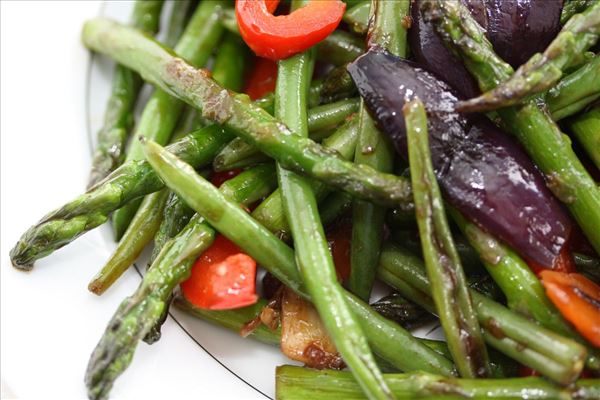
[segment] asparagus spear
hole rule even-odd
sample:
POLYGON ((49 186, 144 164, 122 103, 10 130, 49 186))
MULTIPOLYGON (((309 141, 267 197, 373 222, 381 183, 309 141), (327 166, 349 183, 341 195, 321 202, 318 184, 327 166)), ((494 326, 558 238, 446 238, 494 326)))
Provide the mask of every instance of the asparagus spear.
MULTIPOLYGON (((556 334, 535 324, 471 289, 470 293, 480 325, 483 329, 484 340, 491 346, 513 359, 535 370, 557 382, 567 384, 574 381, 582 370, 586 354, 585 348, 579 344, 556 334)), ((420 305, 430 312, 435 313, 436 309, 431 294, 431 284, 425 273, 422 261, 395 245, 387 244, 383 248, 378 271, 378 277, 410 300, 420 305)))
POLYGON ((489 360, 469 293, 467 284, 457 251, 454 245, 446 217, 440 192, 433 169, 429 147, 427 120, 424 107, 420 100, 416 99, 406 104, 403 110, 407 133, 409 159, 417 219, 427 274, 431 282, 432 295, 448 345, 460 375, 467 378, 484 377, 490 374, 489 360))
MULTIPOLYGON (((348 289, 364 300, 368 301, 374 283, 381 244, 383 237, 383 228, 386 210, 382 207, 363 200, 354 200, 353 205, 351 255, 351 271, 348 282, 348 289)), ((392 53, 402 57, 406 56, 406 30, 402 24, 402 17, 408 15, 410 4, 410 0, 395 1, 391 2, 387 1, 373 0, 370 9, 370 23, 368 37, 368 46, 382 46, 392 53)), ((354 161, 366 165, 383 172, 391 172, 393 165, 394 152, 388 137, 379 132, 369 114, 362 100, 359 115, 359 132, 354 161)))
MULTIPOLYGON (((385 374, 384 378, 395 396, 402 399, 432 398, 441 399, 449 398, 490 399, 546 399, 550 400, 595 399, 600 395, 600 383, 593 379, 585 379, 578 381, 572 386, 566 388, 554 385, 541 378, 534 377, 505 379, 463 379, 449 378, 421 372, 415 372, 404 374, 385 374)), ((347 400, 364 398, 358 386, 353 380, 350 374, 344 371, 325 370, 321 371, 296 366, 284 365, 276 368, 276 398, 282 400, 301 400, 314 397, 315 392, 319 394, 319 400, 347 400)))
MULTIPOLYGON (((237 137, 229 143, 214 159, 213 166, 216 171, 221 171, 244 167, 254 163, 265 161, 269 158, 263 155, 256 147, 237 137)), ((312 108, 308 112, 308 131, 312 133, 327 128, 336 126, 342 122, 358 109, 359 100, 352 98, 312 108)), ((313 140, 315 135, 310 135, 313 140)))
MULTIPOLYGON (((534 101, 529 101, 518 107, 511 107, 499 110, 498 114, 509 130, 516 136, 532 159, 546 176, 550 189, 568 207, 596 251, 600 252, 600 189, 587 172, 570 147, 569 142, 547 113, 541 110, 534 101)), ((454 1, 438 1, 424 0, 421 4, 426 19, 432 22, 446 43, 457 50, 464 61, 467 68, 479 82, 480 87, 483 91, 491 89, 510 77, 513 71, 511 67, 498 58, 494 53, 481 28, 462 4, 454 1)))
POLYGON ((590 157, 596 166, 596 167, 600 169, 600 106, 598 106, 578 117, 568 123, 570 129, 577 140, 582 146, 590 157))
POLYGON ((577 113, 600 97, 600 65, 600 56, 594 56, 594 58, 577 70, 564 78, 554 87, 547 92, 545 99, 552 116, 555 121, 559 120, 577 113))
MULTIPOLYGON (((103 336, 93 352, 88 364, 85 381, 88 388, 88 396, 92 399, 105 399, 114 381, 129 365, 138 342, 151 330, 164 314, 174 288, 189 276, 191 266, 196 257, 210 246, 214 238, 214 230, 199 216, 195 216, 181 233, 165 245, 134 294, 123 301, 108 325, 103 336)), ((255 170, 249 170, 228 181, 227 192, 236 196, 231 201, 249 204, 265 194, 265 180, 261 173, 257 178, 255 170), (254 182, 257 191, 249 194, 248 190, 242 190, 248 187, 248 181, 254 182)))
POLYGON ((509 106, 522 102, 528 96, 542 92, 552 87, 562 76, 564 70, 595 44, 600 36, 600 3, 596 3, 580 14, 573 16, 565 25, 557 37, 552 41, 543 54, 538 53, 534 55, 513 74, 510 78, 491 90, 473 99, 462 101, 457 104, 457 109, 464 112, 487 111, 509 106))
MULTIPOLYGON (((301 295, 310 300, 303 286, 295 261, 294 251, 265 228, 236 204, 229 201, 215 188, 195 173, 193 169, 152 142, 147 142, 146 147, 147 156, 170 188, 176 192, 200 214, 206 216, 211 225, 239 246, 283 283, 301 295)), ((352 309, 368 339, 369 343, 377 354, 400 370, 420 370, 437 373, 448 376, 454 373, 452 363, 440 354, 419 342, 407 331, 376 313, 370 307, 348 292, 345 292, 345 300, 352 309)))
MULTIPOLYGON (((185 30, 174 49, 175 53, 189 62, 193 65, 202 66, 206 63, 213 49, 220 39, 223 29, 218 20, 219 15, 225 1, 220 0, 200 3, 185 30)), ((142 135, 152 138, 162 144, 169 143, 172 132, 183 109, 184 103, 170 96, 166 91, 156 90, 146 105, 134 133, 134 138, 127 152, 126 161, 138 160, 144 158, 137 139, 142 135)), ((141 198, 116 211, 112 218, 113 228, 117 241, 123 235, 141 203, 141 198)))
MULTIPOLYGON (((130 129, 133 123, 133 111, 137 97, 143 83, 141 78, 137 74, 123 66, 117 65, 114 71, 111 93, 106 108, 103 125, 97 134, 97 144, 92 159, 92 164, 88 184, 88 188, 94 185, 119 166, 124 161, 124 150, 130 129)), ((163 1, 136 1, 131 19, 131 26, 151 34, 157 33, 161 11, 164 3, 163 1)))
POLYGON ((573 15, 580 13, 585 10, 597 1, 595 0, 566 0, 561 14, 560 20, 563 25, 569 21, 573 15))
MULTIPOLYGON (((24 233, 10 253, 11 261, 16 268, 27 270, 31 269, 35 260, 46 256, 67 244, 86 232, 106 222, 110 213, 134 199, 161 190, 165 186, 146 161, 133 161, 125 163, 102 181, 82 195, 67 203, 58 209, 50 213, 24 233)), ((206 165, 211 162, 215 155, 230 139, 229 134, 219 126, 213 125, 193 132, 180 141, 167 148, 195 167, 206 165)))
MULTIPOLYGON (((337 278, 335 267, 328 245, 318 211, 316 196, 308 180, 287 169, 278 162, 277 167, 279 184, 284 212, 292 233, 298 267, 307 291, 337 349, 367 397, 374 399, 389 399, 393 398, 383 380, 364 333, 343 296, 343 289, 337 278)), ((288 126, 294 135, 308 137, 306 96, 314 65, 314 51, 310 50, 279 62, 275 95, 275 116, 288 126)), ((304 0, 292 1, 292 10, 300 8, 304 4, 304 0)))
POLYGON ((251 103, 246 96, 228 92, 210 79, 205 71, 195 69, 180 58, 175 57, 153 40, 142 35, 138 31, 104 18, 95 18, 85 23, 83 37, 84 43, 90 48, 110 56, 142 74, 147 80, 159 86, 174 96, 201 110, 204 117, 217 123, 221 123, 233 133, 256 145, 261 151, 272 157, 286 167, 305 174, 346 191, 356 196, 384 204, 394 204, 410 201, 410 186, 406 180, 393 175, 380 173, 367 166, 354 164, 343 161, 309 139, 294 135, 279 121, 251 103))

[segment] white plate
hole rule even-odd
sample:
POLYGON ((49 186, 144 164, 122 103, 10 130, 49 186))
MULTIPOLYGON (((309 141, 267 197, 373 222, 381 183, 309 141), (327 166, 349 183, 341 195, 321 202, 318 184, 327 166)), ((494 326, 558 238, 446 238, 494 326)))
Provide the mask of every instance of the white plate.
MULTIPOLYGON (((3 398, 42 399, 84 399, 86 395, 83 378, 89 356, 118 304, 135 290, 140 280, 140 274, 132 268, 100 299, 86 290, 87 282, 103 264, 115 246, 107 225, 92 231, 68 246, 37 262, 32 273, 19 272, 10 266, 8 252, 21 233, 47 212, 82 192, 88 175, 92 139, 101 124, 114 64, 98 56, 91 57, 78 40, 83 20, 99 14, 126 21, 131 8, 131 2, 79 2, 1 2, 2 72, 1 178, 2 190, 1 213, 1 362, 3 398)), ((130 367, 116 382, 110 398, 152 399, 183 398, 263 399, 274 396, 274 366, 290 362, 282 356, 277 348, 243 339, 232 333, 172 310, 171 316, 164 325, 162 339, 151 347, 141 342, 130 367)))

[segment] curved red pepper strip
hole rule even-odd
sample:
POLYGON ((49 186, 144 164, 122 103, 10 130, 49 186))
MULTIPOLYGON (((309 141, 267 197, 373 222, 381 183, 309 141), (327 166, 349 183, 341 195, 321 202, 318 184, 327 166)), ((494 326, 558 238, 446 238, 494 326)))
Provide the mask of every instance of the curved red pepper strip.
POLYGON ((298 9, 287 15, 274 16, 272 13, 279 2, 275 0, 236 0, 236 16, 241 36, 247 44, 257 55, 274 60, 281 60, 306 50, 324 39, 337 28, 343 16, 345 9, 345 3, 340 0, 317 1, 312 0, 305 6, 298 9))
POLYGON ((579 332, 589 341, 595 346, 600 348, 600 287, 580 274, 574 273, 566 273, 549 270, 545 270, 539 274, 549 299, 553 302, 565 318, 572 323, 579 332))

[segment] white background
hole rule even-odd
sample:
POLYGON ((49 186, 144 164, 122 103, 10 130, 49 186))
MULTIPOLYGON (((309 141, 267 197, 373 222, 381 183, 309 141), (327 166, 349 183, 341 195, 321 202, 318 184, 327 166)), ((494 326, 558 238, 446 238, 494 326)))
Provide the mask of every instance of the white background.
MULTIPOLYGON (((1 10, 1 145, 1 239, 0 269, 1 279, 1 368, 3 397, 27 399, 85 399, 83 377, 88 358, 116 307, 124 297, 132 293, 140 279, 131 270, 100 299, 86 290, 87 283, 108 256, 113 245, 106 229, 95 230, 49 257, 39 261, 31 273, 20 272, 10 266, 8 252, 21 234, 47 212, 82 192, 86 182, 90 161, 85 118, 85 83, 89 54, 79 41, 83 21, 98 14, 100 5, 97 1, 37 2, 28 1, 14 2, 1 1, 1 10)), ((232 375, 201 350, 179 327, 168 320, 161 341, 152 346, 140 345, 131 366, 114 387, 111 398, 129 399, 202 398, 265 398, 232 375)), ((239 346, 221 343, 219 357, 234 359, 239 346)), ((272 387, 274 383, 274 370, 270 365, 261 378, 272 387)), ((237 340, 228 332, 214 331, 220 336, 237 340)), ((250 351, 248 357, 260 358, 263 353, 250 351)), ((244 364, 252 370, 253 364, 244 359, 244 364)))

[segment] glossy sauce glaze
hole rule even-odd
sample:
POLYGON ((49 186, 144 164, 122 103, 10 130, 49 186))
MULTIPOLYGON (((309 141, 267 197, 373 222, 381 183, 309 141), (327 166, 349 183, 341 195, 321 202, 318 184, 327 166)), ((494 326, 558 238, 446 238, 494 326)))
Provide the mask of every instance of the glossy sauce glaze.
POLYGON ((454 112, 454 105, 459 100, 456 93, 446 83, 409 61, 403 60, 381 50, 374 49, 359 58, 349 66, 349 71, 371 114, 379 126, 392 140, 399 154, 407 158, 406 134, 402 109, 406 101, 416 96, 422 100, 427 110, 432 160, 438 180, 444 192, 446 200, 478 225, 509 244, 524 257, 548 268, 552 266, 568 238, 571 228, 571 221, 557 201, 546 187, 543 178, 518 144, 512 141, 510 137, 485 118, 473 115, 468 116, 454 112))

